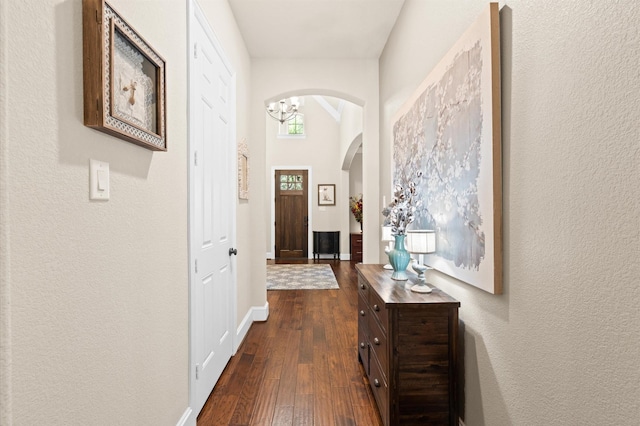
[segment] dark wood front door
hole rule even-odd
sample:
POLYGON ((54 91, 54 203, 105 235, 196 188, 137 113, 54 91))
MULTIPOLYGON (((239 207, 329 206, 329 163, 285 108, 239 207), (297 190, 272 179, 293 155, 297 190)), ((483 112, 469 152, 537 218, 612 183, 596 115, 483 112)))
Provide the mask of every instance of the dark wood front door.
POLYGON ((308 170, 276 170, 275 179, 275 258, 308 258, 308 170))

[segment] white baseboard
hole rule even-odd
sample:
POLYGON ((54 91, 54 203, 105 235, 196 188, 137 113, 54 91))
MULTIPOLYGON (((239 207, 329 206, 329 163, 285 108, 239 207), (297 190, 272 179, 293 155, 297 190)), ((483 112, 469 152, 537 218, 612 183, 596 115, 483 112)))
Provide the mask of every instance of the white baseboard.
POLYGON ((265 321, 268 319, 269 315, 269 303, 265 301, 265 305, 262 307, 253 307, 253 320, 256 321, 265 321))
POLYGON ((349 254, 340 254, 340 260, 344 260, 347 261, 351 260, 351 255, 349 254))
POLYGON ((254 321, 267 321, 269 314, 269 305, 267 301, 263 307, 251 307, 241 322, 241 323, 237 329, 235 342, 235 346, 233 351, 235 355, 235 353, 249 330, 250 327, 254 321))
POLYGON ((273 257, 272 258, 272 254, 271 252, 267 252, 266 255, 266 259, 272 259, 273 257))
POLYGON ((193 411, 191 407, 187 407, 187 408, 178 422, 176 426, 196 426, 196 417, 197 416, 193 415, 193 411))

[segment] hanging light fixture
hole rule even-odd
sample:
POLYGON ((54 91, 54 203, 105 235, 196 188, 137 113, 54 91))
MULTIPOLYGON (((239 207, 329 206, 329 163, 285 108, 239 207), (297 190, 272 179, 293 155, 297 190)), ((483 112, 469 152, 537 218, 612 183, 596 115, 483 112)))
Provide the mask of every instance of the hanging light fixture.
POLYGON ((283 99, 278 102, 273 102, 269 103, 266 109, 270 116, 275 119, 282 123, 289 120, 293 118, 298 111, 300 105, 299 101, 297 97, 293 97, 289 99, 283 99))

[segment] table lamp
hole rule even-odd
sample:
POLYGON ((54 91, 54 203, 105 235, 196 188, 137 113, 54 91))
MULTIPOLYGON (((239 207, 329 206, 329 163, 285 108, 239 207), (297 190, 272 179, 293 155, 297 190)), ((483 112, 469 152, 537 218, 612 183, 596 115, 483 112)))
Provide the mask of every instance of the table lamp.
POLYGON ((433 269, 423 264, 424 254, 435 253, 436 245, 435 231, 431 230, 407 230, 407 248, 410 253, 418 254, 419 261, 414 262, 412 266, 418 275, 418 283, 412 286, 411 290, 420 293, 429 293, 433 290, 427 285, 424 273, 428 269, 433 269))

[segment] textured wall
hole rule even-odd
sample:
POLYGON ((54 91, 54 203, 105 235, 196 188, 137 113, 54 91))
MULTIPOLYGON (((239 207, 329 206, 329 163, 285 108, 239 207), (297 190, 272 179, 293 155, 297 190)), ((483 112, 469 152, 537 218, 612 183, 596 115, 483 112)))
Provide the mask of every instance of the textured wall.
POLYGON ((185 82, 186 9, 184 3, 164 1, 159 8, 151 10, 140 3, 114 0, 113 5, 167 61, 168 99, 168 153, 155 153, 83 126, 82 73, 82 9, 80 1, 23 1, 8 4, 6 67, 8 104, 6 146, 8 168, 7 195, 10 208, 6 213, 10 254, 2 257, 11 275, 12 416, 14 425, 49 424, 175 424, 188 404, 187 362, 188 354, 186 203, 186 109, 185 82), (111 199, 105 203, 88 200, 88 164, 90 157, 111 163, 111 199), (175 33, 164 30, 170 24, 175 33))
POLYGON ((7 30, 7 2, 1 1, 0 6, 0 425, 10 424, 12 407, 11 396, 12 391, 11 378, 11 303, 10 270, 8 266, 9 250, 8 195, 8 151, 7 134, 8 130, 7 121, 8 108, 7 93, 7 69, 6 54, 8 49, 7 30))
MULTIPOLYGON (((640 309, 639 270, 640 246, 640 131, 639 27, 640 11, 635 0, 599 3, 564 1, 501 1, 503 120, 505 294, 494 296, 438 273, 431 274, 431 281, 461 301, 461 317, 465 327, 465 425, 540 425, 544 424, 587 425, 635 425, 640 417, 640 309)), ((451 2, 408 0, 380 60, 381 159, 391 155, 390 120, 396 110, 482 10, 486 1, 451 2)), ((382 193, 390 193, 390 181, 381 179, 382 193)), ((388 176, 387 166, 381 161, 381 176, 388 176)))
MULTIPOLYGON (((2 342, 0 425, 99 425, 175 425, 188 407, 188 360, 187 129, 186 2, 181 0, 142 1, 113 0, 109 3, 167 60, 168 152, 153 152, 83 126, 82 71, 82 1, 76 0, 2 2, 0 81, 2 86, 0 135, 2 203, 0 207, 2 342), (89 158, 110 162, 111 199, 105 203, 89 201, 89 158)), ((249 59, 226 2, 208 1, 205 8, 238 74, 238 137, 248 135, 249 59)), ((248 205, 238 205, 238 248, 247 255, 238 258, 238 317, 245 317, 253 296, 247 267, 249 263, 248 205)))

